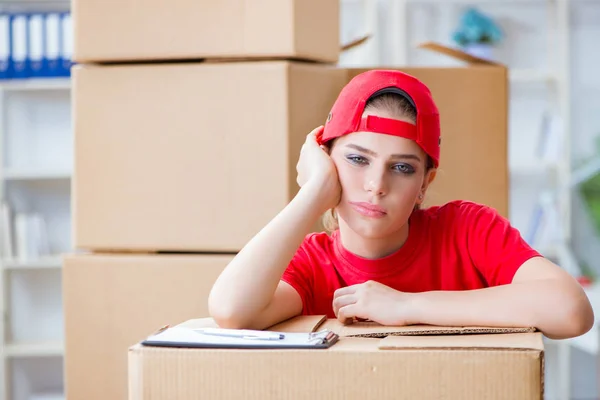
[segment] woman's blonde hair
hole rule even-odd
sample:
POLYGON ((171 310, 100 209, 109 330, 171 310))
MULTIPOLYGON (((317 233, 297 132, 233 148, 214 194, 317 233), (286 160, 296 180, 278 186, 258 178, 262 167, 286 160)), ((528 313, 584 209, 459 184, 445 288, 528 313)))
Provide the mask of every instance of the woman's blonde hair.
MULTIPOLYGON (((383 93, 372 98, 365 104, 365 112, 372 110, 384 110, 398 118, 407 118, 416 124, 416 109, 407 98, 395 93, 383 93)), ((325 230, 331 233, 339 228, 339 225, 335 209, 330 209, 322 216, 322 223, 325 230)), ((430 156, 427 156, 427 163, 425 173, 435 166, 430 156)), ((335 143, 335 140, 330 143, 330 152, 335 143)), ((419 209, 420 205, 416 204, 414 209, 419 209)))

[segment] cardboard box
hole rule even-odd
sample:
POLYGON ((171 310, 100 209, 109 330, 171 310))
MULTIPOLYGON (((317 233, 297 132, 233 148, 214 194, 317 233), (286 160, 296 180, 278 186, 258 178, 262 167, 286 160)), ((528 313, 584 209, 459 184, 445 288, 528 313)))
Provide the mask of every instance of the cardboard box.
MULTIPOLYGON (((238 63, 198 63, 127 66, 78 66, 74 70, 75 167, 73 197, 75 247, 97 250, 238 251, 284 207, 297 192, 296 165, 300 149, 307 133, 324 122, 331 106, 345 83, 364 69, 338 69, 321 65, 289 62, 242 62, 238 63)), ((441 164, 436 180, 428 192, 425 205, 434 205, 457 199, 471 200, 491 206, 507 217, 509 208, 507 71, 505 67, 482 61, 455 51, 452 56, 469 62, 465 66, 448 68, 401 68, 429 84, 441 112, 442 134, 441 164)), ((434 51, 447 51, 442 47, 430 45, 434 51)))
MULTIPOLYGON (((528 329, 501 329, 480 327, 464 328, 420 326, 404 327, 383 327, 370 323, 357 324, 346 327, 335 321, 315 316, 294 318, 270 329, 285 332, 310 332, 322 329, 331 329, 340 335, 339 341, 327 350, 196 349, 132 346, 129 352, 129 400, 151 399, 155 400, 204 398, 217 400, 238 398, 262 400, 299 399, 389 400, 410 399, 488 399, 493 400, 542 399, 544 391, 544 350, 541 333, 528 329)), ((195 327, 212 326, 211 320, 186 321, 182 326, 195 327)))
POLYGON ((224 57, 241 58, 271 58, 302 59, 333 63, 337 62, 339 54, 339 0, 266 0, 262 1, 228 0, 213 1, 209 0, 156 0, 111 2, 103 0, 74 0, 71 5, 74 22, 74 60, 79 63, 119 61, 172 60, 224 57))
POLYGON ((63 300, 65 315, 65 356, 66 398, 71 399, 102 400, 127 400, 127 349, 161 324, 176 324, 188 319, 208 316, 207 300, 209 291, 217 277, 233 256, 225 255, 70 255, 65 257, 63 273, 63 300))
POLYGON ((73 72, 75 159, 73 194, 74 242, 76 247, 98 250, 238 251, 297 194, 296 167, 301 147, 310 131, 325 122, 328 113, 346 80, 346 71, 318 64, 274 61, 267 62, 199 63, 111 66, 76 66, 73 72))

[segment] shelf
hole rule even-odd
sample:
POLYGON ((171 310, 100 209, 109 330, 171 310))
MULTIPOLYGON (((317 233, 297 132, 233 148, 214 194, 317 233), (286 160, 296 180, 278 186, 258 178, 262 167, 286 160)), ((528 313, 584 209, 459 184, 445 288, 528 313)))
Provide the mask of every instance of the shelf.
POLYGON ((515 163, 509 164, 509 169, 510 175, 518 176, 529 175, 538 175, 550 173, 556 170, 557 165, 552 163, 542 161, 538 161, 534 162, 533 161, 527 162, 520 161, 515 163))
POLYGON ((551 82, 557 80, 557 78, 554 74, 544 71, 533 69, 509 69, 509 77, 512 82, 521 82, 525 83, 529 82, 533 83, 538 82, 551 82))
POLYGON ((4 178, 7 180, 63 180, 71 178, 71 172, 66 170, 62 171, 42 171, 36 170, 32 171, 22 170, 15 170, 5 169, 4 172, 4 178))
POLYGON ((27 260, 11 259, 6 259, 2 261, 3 269, 12 270, 20 270, 43 269, 60 269, 62 266, 62 260, 61 256, 46 256, 38 259, 27 260))
POLYGON ((30 396, 30 400, 65 400, 66 396, 62 393, 35 393, 30 396))
POLYGON ((5 346, 4 354, 6 358, 38 357, 44 357, 61 356, 64 352, 64 343, 61 341, 48 341, 44 342, 18 343, 10 343, 5 346))
POLYGON ((57 78, 36 78, 24 79, 0 80, 0 90, 11 91, 20 91, 43 90, 67 90, 71 88, 71 82, 70 78, 55 77, 57 78))

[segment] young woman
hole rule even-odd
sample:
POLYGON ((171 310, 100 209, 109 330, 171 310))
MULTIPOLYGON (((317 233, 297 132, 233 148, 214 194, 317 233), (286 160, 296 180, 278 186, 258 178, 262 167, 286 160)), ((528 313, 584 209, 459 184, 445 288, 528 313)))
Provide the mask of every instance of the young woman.
POLYGON ((327 315, 347 323, 357 319, 366 319, 388 325, 424 324, 464 326, 513 326, 536 327, 550 338, 566 338, 580 335, 592 328, 594 316, 588 300, 580 285, 567 273, 528 246, 508 221, 491 208, 468 201, 457 201, 424 209, 420 207, 438 168, 440 149, 440 128, 438 111, 428 88, 416 78, 397 71, 372 70, 357 76, 342 90, 324 126, 316 129, 307 136, 297 165, 299 192, 291 202, 241 250, 224 270, 212 288, 209 299, 210 314, 221 327, 261 329, 300 314, 327 315), (308 233, 323 213, 328 217, 331 233, 308 233))

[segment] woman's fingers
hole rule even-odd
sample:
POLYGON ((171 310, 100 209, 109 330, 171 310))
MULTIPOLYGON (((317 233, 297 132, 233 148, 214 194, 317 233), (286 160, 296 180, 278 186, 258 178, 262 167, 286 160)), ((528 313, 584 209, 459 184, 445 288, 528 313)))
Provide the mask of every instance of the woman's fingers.
POLYGON ((317 142, 317 138, 321 135, 324 129, 324 126, 320 126, 314 129, 307 135, 306 142, 317 142))
POLYGON ((335 297, 333 301, 333 309, 336 316, 337 316, 338 310, 343 307, 354 303, 357 301, 357 297, 353 294, 347 294, 349 295, 338 296, 340 297, 335 297))
POLYGON ((361 316, 359 311, 359 307, 356 302, 342 307, 338 310, 337 319, 344 324, 348 324, 353 322, 355 318, 366 318, 361 316))
POLYGON ((358 288, 361 285, 359 284, 355 285, 353 285, 344 287, 337 289, 334 293, 334 298, 340 296, 342 296, 355 293, 358 288))

